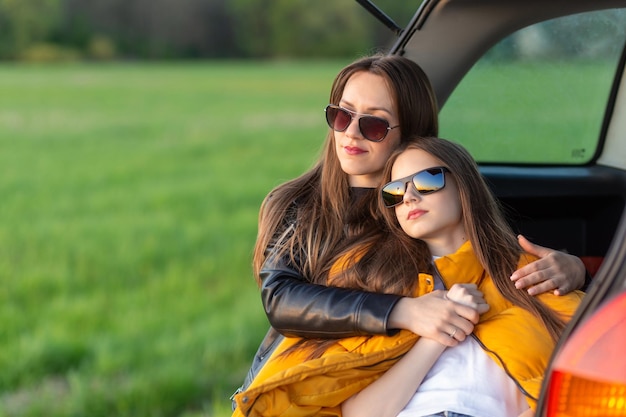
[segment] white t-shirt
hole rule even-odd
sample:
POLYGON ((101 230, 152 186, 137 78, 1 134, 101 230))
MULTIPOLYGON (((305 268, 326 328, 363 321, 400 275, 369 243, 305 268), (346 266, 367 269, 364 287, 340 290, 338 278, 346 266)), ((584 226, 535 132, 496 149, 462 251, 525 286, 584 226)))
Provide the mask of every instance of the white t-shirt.
MULTIPOLYGON (((444 411, 451 411, 477 417, 516 417, 530 407, 525 398, 514 382, 486 353, 472 336, 456 346, 446 349, 428 373, 417 391, 398 417, 420 417, 444 411)), ((439 276, 435 276, 435 288, 444 288, 439 276)))
POLYGON ((399 413, 398 417, 419 417, 437 413, 445 410, 477 417, 516 417, 529 407, 524 396, 513 381, 482 349, 478 343, 472 337, 468 337, 465 341, 454 347, 446 349, 429 372, 413 397, 403 410, 399 413))

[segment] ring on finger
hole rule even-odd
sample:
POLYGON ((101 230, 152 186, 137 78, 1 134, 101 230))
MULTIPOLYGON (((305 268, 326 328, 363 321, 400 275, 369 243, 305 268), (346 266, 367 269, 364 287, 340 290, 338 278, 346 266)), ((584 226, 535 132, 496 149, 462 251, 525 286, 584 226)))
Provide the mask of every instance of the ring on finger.
POLYGON ((458 329, 459 328, 455 328, 453 332, 450 334, 448 335, 452 338, 454 338, 455 335, 458 329))

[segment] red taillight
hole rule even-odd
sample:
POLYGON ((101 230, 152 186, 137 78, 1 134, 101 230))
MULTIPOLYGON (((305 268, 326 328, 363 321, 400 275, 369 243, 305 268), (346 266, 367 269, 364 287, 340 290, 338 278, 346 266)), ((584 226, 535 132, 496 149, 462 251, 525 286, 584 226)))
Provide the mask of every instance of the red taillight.
POLYGON ((547 395, 547 417, 626 417, 626 293, 622 293, 601 308, 575 331, 556 358, 552 368, 547 395))

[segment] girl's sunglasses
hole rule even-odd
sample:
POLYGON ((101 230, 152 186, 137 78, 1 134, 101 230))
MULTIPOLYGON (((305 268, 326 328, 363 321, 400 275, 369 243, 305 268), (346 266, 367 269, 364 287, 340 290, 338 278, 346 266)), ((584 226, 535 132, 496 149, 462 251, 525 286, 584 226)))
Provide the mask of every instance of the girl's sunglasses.
POLYGON ((424 195, 436 192, 445 187, 445 172, 450 172, 447 167, 433 167, 421 171, 401 179, 390 182, 383 187, 381 192, 384 203, 387 208, 393 207, 402 203, 409 183, 411 183, 417 193, 424 195))
POLYGON ((371 141, 376 142, 382 141, 390 130, 400 126, 399 125, 390 127, 389 122, 385 119, 369 115, 364 115, 357 113, 336 105, 329 104, 325 109, 326 120, 330 128, 339 132, 343 132, 348 128, 355 116, 362 115, 358 119, 358 123, 360 131, 364 138, 371 141))

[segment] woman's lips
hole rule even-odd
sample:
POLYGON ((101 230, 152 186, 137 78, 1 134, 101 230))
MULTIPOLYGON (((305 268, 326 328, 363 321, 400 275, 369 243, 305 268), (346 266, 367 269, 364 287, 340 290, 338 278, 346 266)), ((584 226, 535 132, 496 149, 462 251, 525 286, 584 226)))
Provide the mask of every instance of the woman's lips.
POLYGON ((344 148, 345 152, 349 155, 357 155, 362 154, 368 152, 358 147, 348 146, 344 146, 344 148))

